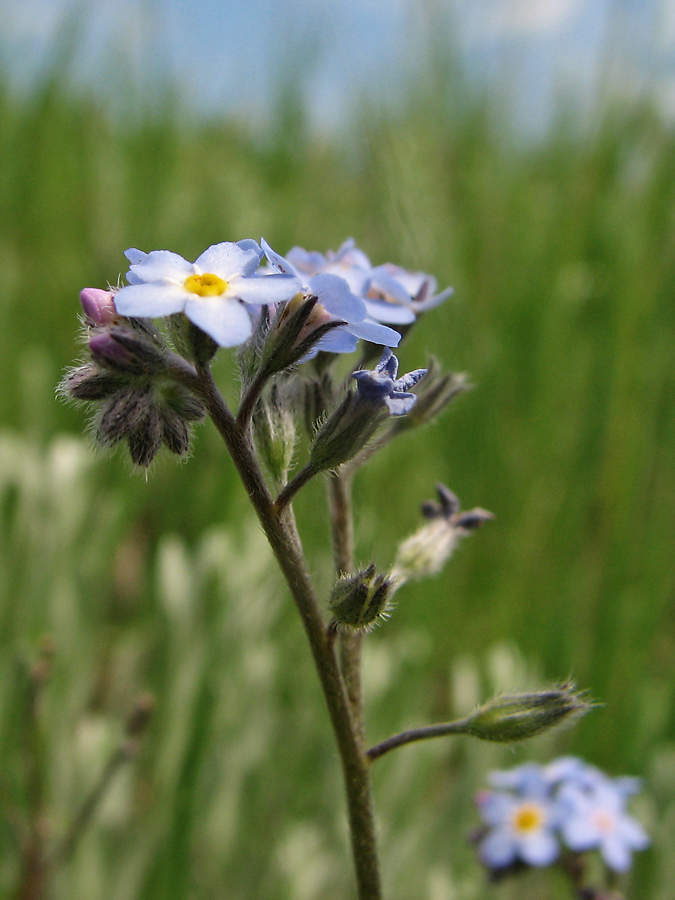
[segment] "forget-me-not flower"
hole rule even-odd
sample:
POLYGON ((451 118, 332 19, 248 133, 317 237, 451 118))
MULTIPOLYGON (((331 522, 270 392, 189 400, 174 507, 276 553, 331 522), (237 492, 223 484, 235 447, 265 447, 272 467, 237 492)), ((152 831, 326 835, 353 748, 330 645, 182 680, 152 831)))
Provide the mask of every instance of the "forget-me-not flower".
POLYGON ((389 263, 374 267, 365 253, 356 246, 354 240, 350 237, 336 252, 330 251, 325 255, 317 252, 309 252, 299 247, 293 247, 286 257, 297 270, 309 275, 324 273, 338 275, 346 280, 352 292, 363 299, 369 317, 379 322, 397 325, 411 324, 419 313, 439 304, 453 292, 450 288, 436 295, 437 282, 433 277, 421 272, 411 273, 399 266, 389 263))
POLYGON ((300 289, 305 296, 314 296, 318 301, 311 314, 305 329, 311 330, 326 322, 340 320, 345 323, 328 331, 313 348, 306 358, 310 358, 320 351, 339 353, 354 352, 359 338, 385 346, 398 346, 401 336, 398 332, 369 318, 364 301, 350 290, 349 283, 342 277, 325 271, 310 275, 304 270, 295 266, 292 261, 275 252, 263 238, 261 243, 270 265, 274 272, 297 278, 301 285, 300 289))
POLYGON ((650 839, 640 824, 625 811, 626 796, 620 785, 613 784, 611 780, 605 777, 594 785, 593 789, 585 791, 573 783, 563 785, 558 796, 563 812, 560 826, 563 840, 572 851, 580 852, 597 849, 608 867, 616 872, 625 872, 630 868, 633 850, 644 850, 650 844, 650 839))
POLYGON ((480 812, 489 830, 481 842, 479 850, 483 863, 491 869, 500 869, 508 867, 517 861, 521 861, 531 866, 542 867, 552 864, 558 857, 560 848, 555 832, 558 822, 558 806, 540 787, 533 784, 528 790, 518 795, 507 793, 486 791, 479 794, 477 800, 480 812))
POLYGON ((245 304, 266 305, 288 300, 300 289, 299 281, 293 276, 276 274, 267 277, 256 274, 263 252, 256 241, 244 240, 237 243, 223 242, 209 247, 193 264, 171 251, 162 250, 146 253, 132 248, 125 253, 131 264, 127 279, 130 284, 115 293, 115 308, 123 316, 157 318, 181 312, 222 347, 230 347, 243 344, 252 334, 251 318, 245 304))
POLYGON ((373 371, 363 370, 354 372, 352 376, 357 382, 359 398, 377 405, 385 404, 392 416, 400 416, 410 412, 418 397, 408 391, 426 374, 427 369, 417 369, 397 379, 398 367, 398 360, 389 347, 384 349, 381 359, 373 371))

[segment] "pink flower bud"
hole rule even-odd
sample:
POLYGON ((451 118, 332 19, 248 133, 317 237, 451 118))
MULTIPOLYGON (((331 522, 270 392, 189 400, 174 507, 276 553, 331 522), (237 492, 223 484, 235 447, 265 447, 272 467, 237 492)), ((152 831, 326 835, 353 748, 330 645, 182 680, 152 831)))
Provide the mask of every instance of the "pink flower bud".
POLYGON ((94 333, 89 342, 89 348, 94 359, 117 370, 123 370, 133 369, 137 364, 136 356, 121 344, 108 332, 94 333))
POLYGON ((111 324, 117 320, 118 316, 114 303, 112 292, 94 288, 85 288, 80 293, 80 301, 84 312, 90 324, 97 325, 102 325, 111 324))

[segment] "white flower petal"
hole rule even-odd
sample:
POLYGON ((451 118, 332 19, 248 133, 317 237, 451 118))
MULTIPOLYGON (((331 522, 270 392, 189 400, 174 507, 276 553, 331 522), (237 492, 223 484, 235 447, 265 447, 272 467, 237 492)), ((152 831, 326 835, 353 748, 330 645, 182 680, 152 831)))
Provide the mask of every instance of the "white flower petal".
POLYGON ((186 303, 191 295, 181 286, 174 284, 157 282, 135 284, 122 288, 114 294, 114 303, 118 313, 124 316, 158 318, 183 311, 186 303))
POLYGON ((512 795, 496 792, 484 791, 479 795, 478 802, 478 807, 483 820, 488 824, 493 826, 502 825, 508 823, 517 804, 516 800, 512 795))
POLYGON ((190 299, 185 307, 185 313, 188 318, 211 337, 222 347, 230 347, 242 344, 249 338, 252 332, 252 325, 250 317, 243 304, 236 300, 223 297, 196 297, 190 299))
POLYGON ((130 264, 137 265, 143 262, 147 258, 148 254, 135 248, 130 248, 124 252, 124 253, 130 264))
POLYGON ((237 297, 247 303, 261 305, 281 302, 289 299, 301 289, 301 284, 297 278, 285 275, 271 275, 267 276, 234 277, 229 280, 227 295, 231 297, 237 297))
POLYGON ((238 244, 231 242, 222 242, 210 247, 200 255, 194 265, 203 273, 211 273, 217 275, 227 281, 235 275, 249 275, 257 270, 263 252, 256 243, 257 250, 252 248, 244 249, 238 244))
POLYGON ((179 255, 167 250, 157 250, 148 254, 142 262, 131 265, 131 272, 144 283, 163 280, 170 280, 182 283, 195 272, 192 264, 179 255))
POLYGON ((411 304, 412 298, 410 293, 401 285, 399 281, 389 275, 385 266, 380 266, 372 270, 370 278, 370 282, 371 288, 384 294, 399 303, 405 305, 411 304))
POLYGON ((598 828, 588 818, 581 816, 565 819, 561 824, 561 831, 565 844, 572 850, 576 852, 581 852, 595 848, 599 846, 601 838, 598 828))
POLYGON ((559 854, 559 845, 553 834, 546 829, 542 829, 526 838, 521 839, 520 843, 519 854, 523 861, 532 866, 540 867, 544 867, 549 865, 555 861, 559 854))

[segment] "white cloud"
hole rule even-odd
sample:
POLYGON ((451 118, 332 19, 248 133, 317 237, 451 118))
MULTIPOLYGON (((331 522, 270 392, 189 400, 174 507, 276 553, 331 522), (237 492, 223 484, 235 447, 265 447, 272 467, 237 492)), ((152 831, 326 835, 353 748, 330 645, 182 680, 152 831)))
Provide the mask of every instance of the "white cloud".
POLYGON ((580 13, 584 5, 584 0, 488 0, 483 11, 484 26, 495 35, 502 36, 517 35, 546 36, 561 30, 580 13))

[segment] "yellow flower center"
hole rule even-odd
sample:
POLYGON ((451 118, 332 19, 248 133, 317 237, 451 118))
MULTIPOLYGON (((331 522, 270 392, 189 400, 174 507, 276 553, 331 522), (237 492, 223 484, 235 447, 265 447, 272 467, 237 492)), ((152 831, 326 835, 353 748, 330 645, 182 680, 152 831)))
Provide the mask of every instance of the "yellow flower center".
POLYGON ((522 832, 530 832, 535 830, 541 826, 544 817, 541 808, 534 804, 523 804, 515 811, 513 822, 514 828, 522 832))
POLYGON ((203 297, 222 295, 227 289, 228 283, 215 274, 210 273, 206 273, 201 275, 192 275, 187 278, 184 283, 185 290, 203 297))

